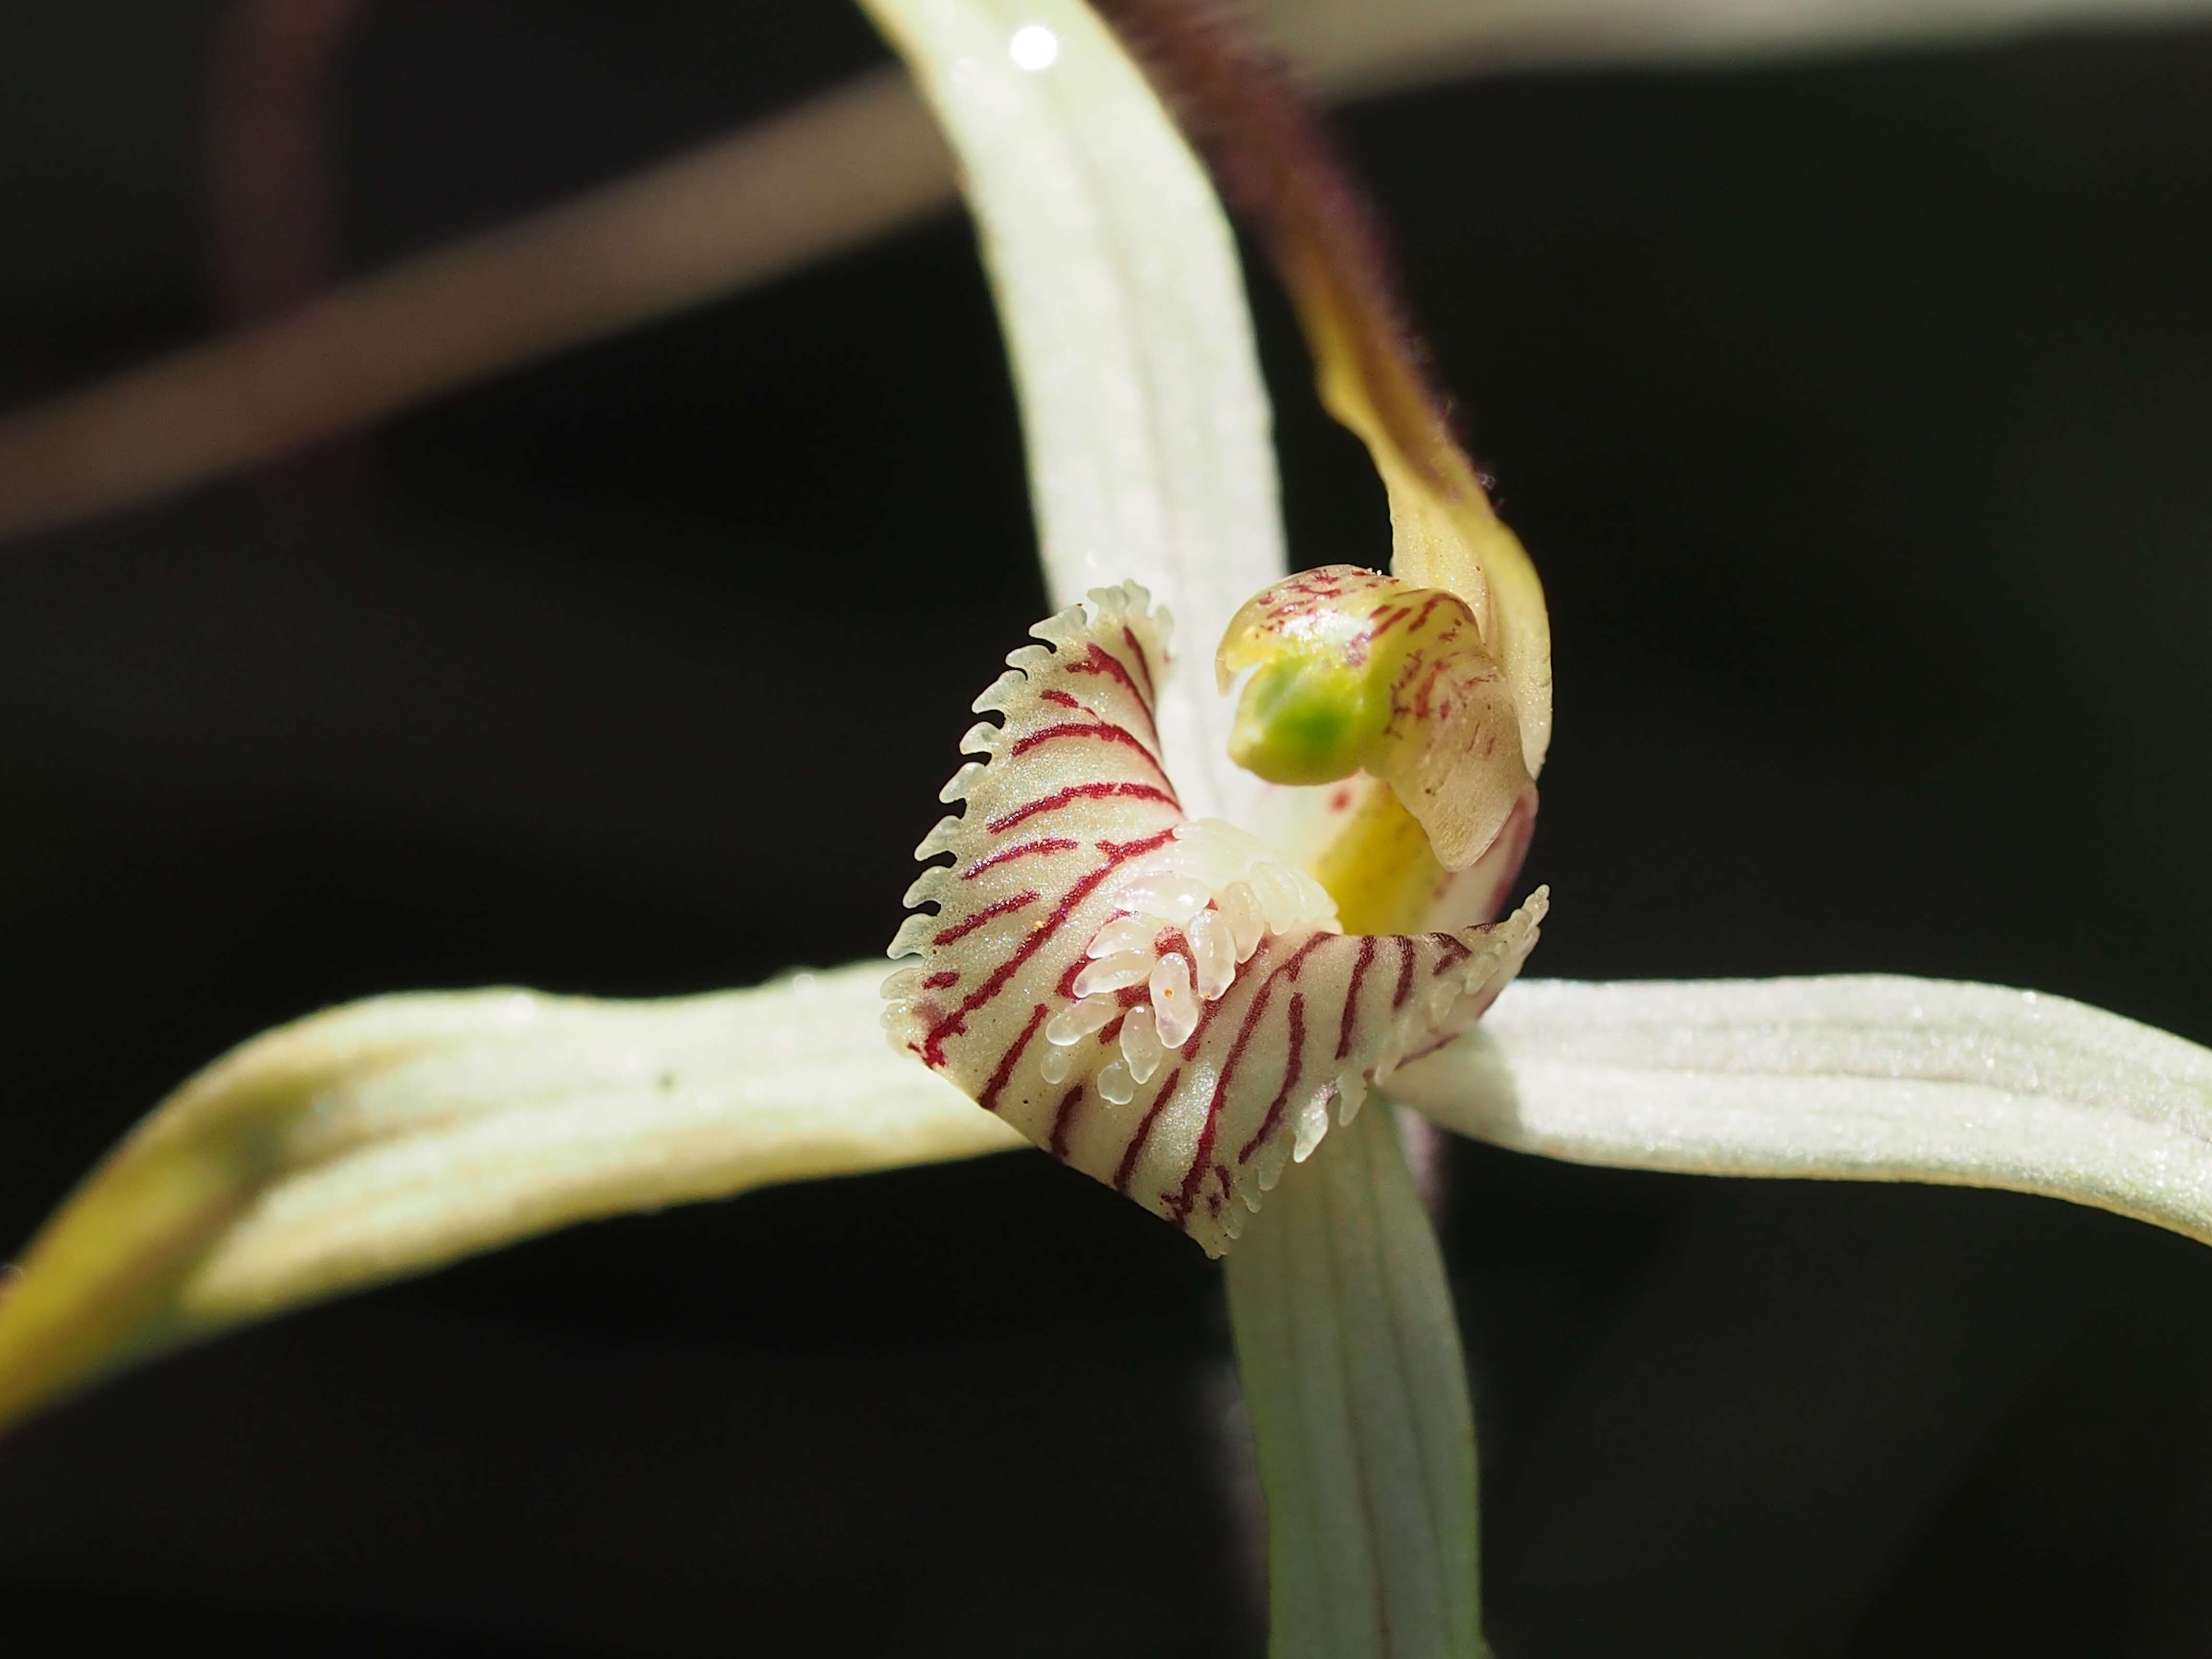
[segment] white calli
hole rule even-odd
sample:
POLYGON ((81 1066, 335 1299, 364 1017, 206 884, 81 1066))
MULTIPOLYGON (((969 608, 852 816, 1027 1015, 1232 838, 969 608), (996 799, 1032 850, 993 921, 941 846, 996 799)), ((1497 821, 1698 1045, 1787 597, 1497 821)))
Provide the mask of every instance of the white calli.
POLYGON ((935 906, 909 917, 892 951, 916 959, 886 983, 893 1039, 1055 1156, 1137 1200, 1220 1255, 1292 1158, 1302 1163, 1405 1057, 1433 1050, 1478 1018, 1526 960, 1546 904, 1540 895, 1503 924, 1386 936, 1345 933, 1331 895, 1285 853, 1229 820, 1188 817, 1163 763, 1154 688, 1167 678, 1161 622, 1141 589, 1117 586, 1043 623, 975 706, 1003 720, 975 726, 963 746, 986 757, 963 769, 945 789, 966 811, 944 820, 918 850, 934 863, 909 890, 908 902, 935 906))

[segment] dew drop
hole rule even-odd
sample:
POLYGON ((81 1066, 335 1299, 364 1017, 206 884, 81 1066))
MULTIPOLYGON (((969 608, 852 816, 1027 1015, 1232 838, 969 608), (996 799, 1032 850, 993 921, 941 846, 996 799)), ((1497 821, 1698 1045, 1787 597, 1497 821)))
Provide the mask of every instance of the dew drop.
POLYGON ((1059 42, 1054 31, 1042 25, 1030 24, 1015 29, 1008 42, 1009 57, 1017 68, 1027 72, 1036 72, 1050 67, 1059 56, 1059 42))

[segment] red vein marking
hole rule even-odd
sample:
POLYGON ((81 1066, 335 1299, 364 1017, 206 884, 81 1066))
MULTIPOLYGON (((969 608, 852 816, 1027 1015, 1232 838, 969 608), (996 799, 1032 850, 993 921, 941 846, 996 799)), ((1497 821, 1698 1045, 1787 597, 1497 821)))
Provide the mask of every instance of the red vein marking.
POLYGON ((1040 701, 1068 708, 1079 708, 1084 707, 1080 701, 1064 690, 1051 689, 1038 693, 1040 701))
POLYGON ((1371 615, 1370 621, 1373 625, 1360 636, 1364 641, 1370 641, 1380 637, 1397 623, 1413 615, 1413 607, 1389 603, 1371 615))
POLYGON ((1409 994, 1413 977, 1414 953, 1413 940, 1404 937, 1395 940, 1401 951, 1398 981, 1390 1005, 1394 1012, 1402 1007, 1409 994))
POLYGON ((1443 592, 1432 592, 1416 614, 1411 606, 1395 608, 1389 619, 1373 630, 1373 637, 1378 637, 1398 622, 1410 616, 1414 618, 1410 632, 1419 632, 1425 624, 1437 605, 1452 599, 1452 595, 1443 592))
POLYGON ((1124 745, 1136 751, 1164 781, 1169 781, 1159 761, 1148 746, 1127 728, 1102 720, 1096 721, 1070 721, 1043 727, 1020 738, 1007 751, 1009 758, 1016 757, 1045 743, 1057 738, 1084 738, 1124 745))
POLYGON ((1097 1035, 1097 1040, 1102 1047, 1109 1047, 1118 1038, 1127 1018, 1125 1012, 1115 1014, 1097 1035))
POLYGON ((1474 954, 1473 950, 1455 936, 1449 933, 1437 933, 1431 936, 1442 953, 1442 958, 1432 971, 1432 977, 1440 976, 1474 954))
POLYGON ((1340 1060, 1348 1056, 1358 1012, 1358 999, 1364 978, 1372 966, 1379 941, 1376 935, 1362 935, 1359 952, 1351 975, 1343 1006, 1340 1031, 1334 1058, 1340 1060))
MULTIPOLYGON (((1184 1193, 1193 1193, 1199 1170, 1210 1150, 1215 1127, 1229 1084, 1262 1014, 1276 981, 1287 975, 1294 981, 1306 957, 1326 939, 1336 936, 1317 933, 1309 937, 1292 956, 1267 975, 1247 1007, 1245 1017, 1216 1080, 1201 1129, 1198 1153, 1191 1170, 1186 1173, 1184 1193)), ((1296 1028, 1297 1040, 1302 1043, 1304 1033, 1302 1010, 1296 1028)), ((1247 1148, 1247 1153, 1266 1133, 1266 1125, 1247 1148)))
POLYGON ((1447 717, 1452 710, 1449 695, 1443 695, 1431 701, 1437 682, 1444 677, 1451 665, 1448 659, 1441 659, 1430 665, 1422 678, 1416 695, 1415 708, 1418 718, 1425 723, 1433 718, 1447 717))
POLYGON ((1179 1066, 1170 1073, 1152 1105, 1141 1120, 1126 1149, 1113 1182, 1115 1190, 1126 1196, 1137 1160, 1157 1119, 1170 1099, 1180 1079, 1182 1070, 1179 1066))
POLYGON ((1413 709, 1405 700, 1406 692, 1419 676, 1426 659, 1426 650, 1417 646, 1410 650, 1390 687, 1393 719, 1413 714, 1413 709))
POLYGON ((1091 644, 1088 657, 1083 661, 1066 664, 1063 672, 1072 674, 1104 674, 1126 688, 1140 708, 1156 738, 1158 732, 1152 702, 1150 672, 1141 647, 1137 646, 1133 634, 1125 629, 1125 636, 1132 646, 1139 667, 1145 674, 1146 685, 1140 689, 1122 663, 1095 641, 1091 644))
POLYGON ((961 975, 957 969, 945 969, 929 975, 921 982, 924 989, 942 989, 957 982, 961 975))
POLYGON ((1224 1006, 1221 1000, 1202 1003, 1198 1022, 1194 1026, 1191 1036, 1177 1051, 1186 1060, 1194 1060, 1217 1010, 1224 1006))
POLYGON ((986 1110, 996 1112, 998 1096, 1008 1081, 1020 1057, 1047 1017, 1048 1006, 1041 1003, 1035 1006, 1031 1016, 1015 1042, 1008 1048, 986 1085, 977 1097, 977 1103, 986 1110))
MULTIPOLYGON (((1203 1004, 1192 1035, 1178 1051, 1185 1060, 1194 1060, 1216 1014, 1228 1005, 1229 998, 1226 993, 1222 1000, 1203 1004)), ((1255 996, 1264 995, 1274 975, 1287 970, 1294 979, 1306 954, 1326 938, 1337 936, 1317 933, 1310 935, 1290 959, 1272 971, 1255 996)), ((1240 980, 1258 969, 1280 937, 1271 933, 1264 936, 1239 972, 1240 980)))
POLYGON ((1121 782, 1075 785, 1027 803, 1010 813, 985 823, 987 832, 996 836, 1036 815, 1054 811, 1079 799, 1124 798, 1154 801, 1181 811, 1181 804, 1171 790, 1164 790, 1149 784, 1121 782))
POLYGON ((1024 964, 1064 927, 1072 915, 1110 874, 1123 863, 1158 848, 1172 837, 1173 827, 1131 842, 1098 842, 1106 860, 1068 889, 1051 918, 1029 933, 1019 946, 952 1013, 934 1024, 925 1035, 922 1054, 926 1062, 938 1068, 945 1064, 944 1044, 950 1036, 965 1030, 965 1018, 996 997, 1024 964))
POLYGON ((1150 715, 1156 695, 1152 684, 1148 656, 1132 629, 1124 624, 1121 631, 1123 641, 1127 647, 1145 683, 1140 695, 1150 715))
POLYGON ((1304 998, 1300 994, 1293 993, 1288 1008, 1291 1038, 1290 1059, 1282 1084, 1265 1113, 1261 1123, 1239 1152, 1237 1160, 1240 1167, 1249 1160, 1255 1150, 1274 1132, 1289 1097, 1301 1074, 1303 1066, 1304 998))
POLYGON ((1072 850, 1080 844, 1076 839, 1065 837, 1048 837, 1002 848, 970 865, 960 872, 959 879, 970 881, 994 866, 1025 856, 1072 850))
POLYGON ((1316 932, 1309 937, 1280 970, 1287 973, 1295 981, 1302 970, 1304 960, 1316 949, 1334 939, 1342 938, 1340 934, 1316 932))
POLYGON ((1056 1110, 1049 1139, 1048 1150, 1051 1155, 1065 1162, 1069 1155, 1068 1139, 1073 1112, 1085 1091, 1085 1085, 1078 1082, 1063 1097, 1056 1110))
POLYGON ((1062 1001, 1073 1001, 1076 1000, 1073 983, 1090 964, 1091 959, 1085 955, 1078 955, 1066 968, 1055 988, 1055 994, 1062 1001))
POLYGON ((965 937, 999 916, 1018 911, 1036 902, 1040 894, 1030 889, 1020 894, 999 900, 976 911, 959 922, 940 931, 931 939, 932 946, 948 945, 965 937))
MULTIPOLYGON (((1315 933, 1265 979, 1245 1006, 1245 1017, 1214 1080, 1214 1094, 1206 1097, 1206 1121, 1199 1125, 1199 1149, 1190 1156, 1190 1168, 1183 1171, 1183 1190, 1165 1201, 1174 1221, 1186 1221, 1199 1193, 1199 1182, 1206 1179, 1206 1161, 1214 1150, 1214 1130, 1221 1122, 1221 1103, 1230 1092, 1230 1084, 1264 1012, 1267 1014, 1267 1000, 1274 992, 1274 982, 1286 975, 1296 981, 1306 958, 1330 933, 1315 933)), ((1305 1018, 1298 1018, 1298 1042, 1305 1042, 1305 1018)))

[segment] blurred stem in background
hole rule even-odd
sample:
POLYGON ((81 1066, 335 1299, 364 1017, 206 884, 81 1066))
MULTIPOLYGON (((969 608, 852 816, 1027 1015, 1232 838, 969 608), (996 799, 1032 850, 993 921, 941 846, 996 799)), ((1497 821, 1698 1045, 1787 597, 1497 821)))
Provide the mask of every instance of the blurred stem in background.
MULTIPOLYGON (((343 270, 334 175, 332 82, 338 62, 369 0, 236 0, 219 15, 208 76, 205 162, 210 289, 216 318, 230 328, 246 330, 291 312, 332 285, 343 270)), ((319 507, 339 497, 357 480, 368 458, 363 444, 333 441, 294 455, 254 480, 261 502, 278 526, 306 530, 319 507)))
POLYGON ((331 170, 331 84, 334 64, 369 0, 237 0, 221 14, 210 64, 206 128, 210 256, 215 296, 221 319, 234 325, 252 325, 289 310, 331 284, 339 266, 331 170))
MULTIPOLYGON (((1540 1082, 1542 1073, 1524 1069, 1516 1074, 1521 1079, 1519 1097, 1513 1097, 1510 1090, 1492 1094, 1486 1101, 1449 1073, 1432 1073, 1432 1078, 1442 1084, 1441 1096, 1462 1102, 1472 1099, 1492 1109, 1510 1106, 1511 1110, 1498 1110, 1482 1124, 1486 1132, 1543 1150, 1555 1150, 1570 1137, 1559 1135, 1558 1125, 1545 1125, 1539 1121, 1541 1110, 1548 1105, 1553 1110, 1584 1104, 1593 1097, 1588 1076, 1574 1075, 1547 1100, 1543 1091, 1528 1086, 1531 1077, 1540 1082)), ((1595 1006, 1587 988, 1564 988, 1570 1006, 1559 1023, 1571 1036, 1563 1044, 1572 1060, 1589 1062, 1588 1034, 1592 1027, 1595 1006)), ((1626 1151, 1631 1158, 1650 1156, 1648 1139, 1637 1137, 1607 1143, 1601 1134, 1577 1143, 1578 1155, 1601 1158, 1626 1151)), ((1684 1033, 1695 1028, 1699 1012, 1695 1007, 1668 1010, 1662 1023, 1669 1032, 1684 1033)), ((1850 1133, 1841 1137, 1842 1145, 1828 1155, 1844 1158, 1863 1139, 1864 1126, 1855 1119, 1844 1124, 1850 1133)), ((1713 1153, 1710 1148, 1694 1148, 1683 1158, 1688 1167, 1712 1167, 1713 1153)), ((1629 1044, 1631 1069, 1649 1049, 1649 1041, 1640 1036, 1629 1044)), ((1797 1126, 1788 1133, 1799 1133, 1806 1116, 1802 1109, 1790 1115, 1797 1126)), ((1638 1077, 1631 1091, 1640 1099, 1649 1080, 1638 1077)), ((1487 1061, 1497 1059, 1496 1051, 1486 1046, 1474 1055, 1487 1061)), ((1943 1075, 1931 1080, 1949 1087, 1960 1084, 1960 1079, 1943 1075)), ((1682 1122, 1670 1119, 1672 1133, 1678 1140, 1684 1139, 1682 1122)), ((1711 1084, 1699 1080, 1694 1092, 1704 1097, 1712 1093, 1711 1084)), ((1374 1114, 1366 1127, 1368 1134, 1377 1134, 1380 1114, 1374 1114)), ((1761 1096, 1772 1092, 1768 1080, 1759 1079, 1755 1089, 1761 1096)), ((1516 1029, 1509 1026, 1504 1033, 1510 1054, 1516 1029)), ((1905 1163, 1900 1167, 1925 1176, 1927 1170, 1905 1163)), ((1523 1020, 1518 1032, 1525 1038, 1532 1021, 1523 1020)), ((1556 1054, 1549 1059, 1555 1070, 1565 1063, 1556 1054)), ((1669 1114, 1681 1109, 1682 1102, 1668 1104, 1669 1114)), ((1906 1103, 1917 1109, 1928 1104, 1923 1100, 1906 1103)), ((1924 1122, 1930 1115, 1921 1109, 1915 1114, 1924 1122)), ((1771 1168, 1784 1169, 1790 1166, 1778 1159, 1771 1168)), ((1969 1112, 1978 1108, 1978 1102, 1967 1100, 1969 1112)), ((1922 1018, 1917 1007, 1910 1018, 1922 1018)), ((1731 1155, 1741 1157, 1740 1146, 1731 1155)), ((1894 1085, 1895 1070, 1888 1073, 1894 1085)), ((1535 1055, 1540 1065, 1546 1056, 1535 1055)))
MULTIPOLYGON (((859 78, 752 127, 507 226, 396 264, 253 328, 0 421, 0 538, 14 538, 138 503, 291 453, 485 376, 797 270, 945 210, 956 196, 948 156, 902 73, 887 69, 859 78)), ((1407 0, 1346 9, 1323 0, 1261 0, 1258 21, 1325 96, 1365 95, 1481 70, 1610 63, 1687 61, 1878 46, 2082 24, 2157 23, 2202 12, 2205 0, 1935 0, 1924 4, 1714 4, 1711 0, 1521 0, 1498 5, 1407 0)), ((258 55, 263 85, 288 101, 284 192, 296 214, 291 246, 244 254, 220 287, 243 310, 303 300, 300 283, 315 274, 313 212, 301 194, 313 124, 301 103, 366 0, 240 0, 228 24, 241 71, 258 55)), ((219 193, 218 220, 260 189, 218 136, 229 185, 219 193)), ((240 134, 268 106, 236 116, 240 134)))

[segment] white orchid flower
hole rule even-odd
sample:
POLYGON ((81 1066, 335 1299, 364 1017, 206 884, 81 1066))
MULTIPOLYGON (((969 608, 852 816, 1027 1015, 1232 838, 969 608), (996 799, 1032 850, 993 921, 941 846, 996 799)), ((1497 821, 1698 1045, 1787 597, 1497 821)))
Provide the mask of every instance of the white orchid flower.
POLYGON ((1231 36, 1179 31, 1173 8, 1117 6, 1176 80, 1259 219, 1308 328, 1329 405, 1367 441, 1392 498, 1394 575, 1341 567, 1286 576, 1267 424, 1232 241, 1205 173, 1117 40, 1077 0, 871 0, 931 99, 961 160, 1018 379, 1054 616, 982 696, 951 817, 922 844, 923 872, 884 1002, 874 963, 677 1003, 603 1004, 512 990, 385 998, 319 1015, 251 1042, 184 1085, 89 1176, 33 1243, 0 1310, 0 1424, 185 1340, 574 1221, 784 1181, 1042 1145, 1227 1256, 1231 1307, 1268 1502, 1273 1651, 1288 1656, 1478 1653, 1472 1419, 1440 1256, 1382 1099, 1395 1097, 1452 1128, 1554 1156, 1651 1168, 2003 1186, 2098 1205, 2212 1240, 2212 1053, 2094 1010, 2025 993, 1890 979, 1506 988, 1534 943, 1543 896, 1494 921, 1516 874, 1549 736, 1549 652, 1540 589, 1412 368, 1361 234, 1294 107, 1231 36))

